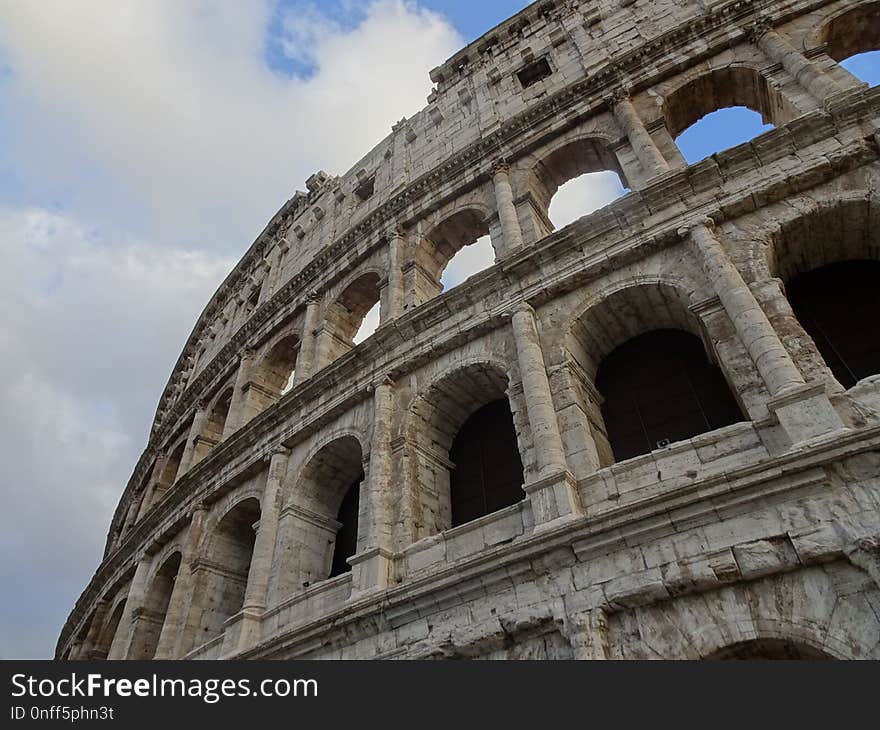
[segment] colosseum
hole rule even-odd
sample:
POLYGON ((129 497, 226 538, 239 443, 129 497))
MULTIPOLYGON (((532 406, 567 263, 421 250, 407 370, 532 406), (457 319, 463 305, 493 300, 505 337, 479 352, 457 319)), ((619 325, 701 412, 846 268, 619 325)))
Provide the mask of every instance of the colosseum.
POLYGON ((244 658, 880 658, 880 238, 880 89, 859 81, 839 62, 880 46, 880 3, 851 0, 539 0, 466 47, 430 73, 434 87, 422 112, 398 122, 377 146, 341 177, 318 171, 282 206, 207 304, 177 361, 159 403, 149 439, 113 516, 102 562, 70 614, 57 645, 57 659, 244 658), (680 133, 714 110, 736 106, 757 111, 772 130, 688 165, 675 142, 680 133), (557 231, 548 218, 549 201, 565 182, 598 170, 616 173, 627 193, 557 231), (495 264, 445 292, 440 278, 454 254, 488 235, 495 264), (354 337, 366 313, 378 303, 381 324, 357 345, 354 337))

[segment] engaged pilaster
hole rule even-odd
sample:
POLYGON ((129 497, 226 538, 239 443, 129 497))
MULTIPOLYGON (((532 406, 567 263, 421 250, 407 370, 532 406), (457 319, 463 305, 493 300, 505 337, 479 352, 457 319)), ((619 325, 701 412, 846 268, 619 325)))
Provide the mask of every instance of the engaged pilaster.
POLYGON ((689 235, 695 247, 703 270, 726 311, 771 397, 768 407, 779 419, 794 444, 818 435, 843 428, 842 422, 825 394, 824 385, 808 386, 762 308, 714 232, 714 221, 708 218, 690 228, 680 230, 681 235, 689 235))
POLYGON ((146 592, 146 582, 153 557, 145 555, 141 558, 136 567, 129 590, 124 611, 108 655, 108 660, 124 659, 128 657, 135 627, 135 616, 143 608, 146 592))
POLYGON ((178 470, 178 477, 182 476, 190 469, 193 464, 193 459, 198 440, 204 429, 204 425, 208 415, 206 405, 200 402, 196 408, 178 470))
POLYGON ((316 292, 312 292, 307 298, 302 337, 295 368, 294 379, 294 384, 297 385, 311 376, 314 365, 316 346, 316 332, 318 324, 320 305, 320 297, 316 292))
POLYGON ((817 67, 775 31, 769 28, 766 23, 758 23, 752 29, 752 40, 768 57, 777 63, 781 63, 791 76, 816 99, 821 102, 842 89, 835 81, 817 67))
POLYGON ((373 397, 374 408, 369 470, 361 513, 363 518, 359 524, 358 553, 347 560, 352 567, 353 597, 376 590, 383 590, 388 587, 391 573, 392 556, 391 545, 391 522, 388 503, 393 480, 392 448, 394 384, 390 377, 385 377, 374 386, 373 397))
POLYGON ((573 477, 567 469, 563 445, 558 426, 545 364, 537 332, 534 311, 528 304, 521 304, 512 314, 512 324, 527 413, 536 454, 538 470, 535 480, 523 486, 533 507, 536 529, 544 529, 556 520, 573 517, 582 514, 573 477))
POLYGON ((224 440, 240 428, 243 424, 242 422, 246 392, 246 388, 252 372, 255 354, 251 349, 245 349, 241 355, 228 414, 222 437, 224 440))
POLYGON ((633 149, 648 177, 661 174, 669 171, 670 167, 668 162, 660 151, 635 109, 629 97, 623 93, 613 97, 609 102, 615 117, 627 136, 633 149))
POLYGON ((192 565, 201 538, 207 507, 200 503, 193 512, 187 532, 186 540, 182 551, 180 564, 166 611, 155 654, 155 659, 173 659, 178 658, 180 635, 185 624, 186 610, 191 601, 191 593, 193 588, 192 565))
POLYGON ((261 505, 261 515, 256 534, 242 611, 242 621, 239 637, 239 650, 244 650, 256 644, 259 639, 261 616, 267 605, 270 574, 273 563, 278 532, 283 484, 287 470, 290 451, 284 447, 279 447, 272 454, 269 464, 266 482, 261 505))
POLYGON ((517 215, 512 186, 510 181, 509 166, 506 162, 502 161, 494 166, 492 171, 496 202, 504 242, 505 254, 523 248, 523 236, 517 215))

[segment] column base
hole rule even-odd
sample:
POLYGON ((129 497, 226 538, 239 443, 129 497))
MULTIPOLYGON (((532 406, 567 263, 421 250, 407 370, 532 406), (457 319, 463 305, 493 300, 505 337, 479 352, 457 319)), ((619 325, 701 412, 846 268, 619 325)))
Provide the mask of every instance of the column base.
POLYGON ((767 405, 770 412, 775 415, 794 446, 815 438, 832 433, 847 430, 845 425, 827 395, 824 383, 805 385, 786 391, 770 400, 767 405))
POLYGON ((258 643, 261 635, 261 629, 263 609, 258 607, 248 607, 242 609, 239 613, 228 619, 225 625, 223 644, 221 651, 221 659, 231 656, 253 647, 258 643))
POLYGON ((574 476, 567 469, 526 484, 523 488, 527 495, 532 507, 535 532, 545 531, 563 523, 582 517, 583 513, 574 476))
POLYGON ((352 590, 350 600, 354 600, 369 594, 385 590, 389 587, 392 572, 393 558, 393 553, 385 548, 375 546, 348 558, 347 562, 352 566, 352 590))

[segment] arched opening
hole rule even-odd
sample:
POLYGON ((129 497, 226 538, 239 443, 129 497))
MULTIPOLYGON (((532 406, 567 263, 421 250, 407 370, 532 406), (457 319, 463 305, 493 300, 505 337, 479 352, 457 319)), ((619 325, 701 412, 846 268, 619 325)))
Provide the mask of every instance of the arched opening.
POLYGON ((880 343, 876 323, 880 311, 875 288, 880 278, 880 208, 868 200, 861 198, 820 209, 786 223, 772 235, 768 251, 770 272, 782 280, 795 320, 778 324, 793 330, 789 340, 800 367, 848 389, 865 377, 880 373, 880 343))
POLYGON ((299 351, 300 340, 298 336, 290 334, 277 341, 265 355, 256 370, 252 380, 263 392, 268 401, 266 406, 270 405, 290 390, 292 386, 297 356, 299 351))
POLYGON ((820 42, 827 44, 827 54, 861 81, 875 87, 880 81, 880 3, 874 2, 860 5, 834 18, 825 26, 820 34, 820 42))
POLYGON ((97 644, 94 651, 95 658, 106 659, 116 637, 117 631, 125 609, 126 600, 120 600, 110 615, 98 637, 97 644))
POLYGON ((676 144, 688 164, 694 164, 720 151, 749 141, 757 136, 773 129, 773 124, 764 122, 760 114, 742 106, 735 106, 711 112, 694 123, 676 138, 676 144))
POLYGON ((495 255, 485 217, 480 211, 473 209, 464 209, 453 214, 435 226, 422 239, 417 249, 414 264, 407 268, 405 274, 409 279, 407 286, 413 306, 417 306, 440 294, 443 290, 457 285, 479 271, 494 263, 495 255))
POLYGON ((560 229, 612 202, 627 193, 629 189, 625 188, 618 173, 608 170, 581 175, 561 185, 553 197, 548 210, 548 216, 555 229, 560 229))
POLYGON ((174 484, 177 478, 180 465, 186 444, 186 439, 182 439, 173 449, 167 459, 158 483, 157 490, 154 494, 153 498, 153 502, 157 501, 161 496, 161 492, 174 484))
POLYGON ((523 486, 523 469, 518 449, 516 433, 508 401, 505 397, 485 405, 469 416, 456 435, 450 450, 450 459, 454 465, 450 477, 451 523, 454 527, 520 502, 524 497, 523 486))
POLYGON ((658 444, 686 438, 742 419, 741 413, 720 370, 710 363, 703 345, 701 323, 691 311, 687 293, 666 283, 641 283, 617 290, 598 299, 573 321, 565 341, 567 367, 577 408, 568 417, 595 446, 595 459, 601 467, 657 448, 658 444), (644 413, 639 410, 659 405, 666 392, 688 395, 686 414, 691 414, 694 408, 705 412, 682 426, 674 418, 684 403, 668 403, 668 411, 649 417, 650 429, 643 427, 644 413), (690 387, 706 388, 714 386, 695 403, 690 387), (681 357, 686 357, 691 369, 681 374, 681 357), (645 388, 646 392, 634 403, 634 388, 645 388))
POLYGON ((201 569, 203 582, 202 607, 200 630, 201 644, 223 633, 225 622, 240 611, 243 605, 255 540, 255 528, 260 518, 260 504, 256 498, 251 497, 241 501, 226 513, 213 530, 205 554, 210 559, 210 564, 201 569))
POLYGON ((443 270, 441 277, 441 284, 443 291, 447 291, 459 285, 472 276, 493 265, 495 260, 495 254, 490 235, 484 235, 471 244, 460 249, 449 261, 443 270))
POLYGON ((490 364, 474 364, 462 368, 442 378, 414 401, 409 418, 409 446, 416 469, 416 522, 420 530, 415 539, 439 532, 475 519, 524 499, 524 471, 517 438, 517 414, 512 411, 507 395, 507 374, 490 364))
POLYGON ((136 612, 131 643, 127 658, 138 660, 148 660, 154 657, 158 644, 174 585, 181 562, 181 553, 175 552, 165 560, 154 576, 146 594, 143 609, 136 612))
POLYGON ((366 313, 356 333, 353 338, 354 345, 357 345, 369 338, 378 328, 380 321, 380 303, 376 302, 366 313))
POLYGON ((223 438, 229 414, 233 393, 233 388, 229 387, 218 396, 211 407, 200 434, 197 435, 194 446, 191 467, 206 457, 213 447, 217 445, 223 438))
POLYGON ((363 453, 358 438, 349 435, 338 438, 320 448, 304 465, 297 479, 279 529, 281 562, 282 566, 279 576, 279 586, 283 596, 318 582, 348 572, 350 568, 347 560, 357 552, 360 486, 364 479, 363 453))
POLYGON ((355 347, 355 339, 368 313, 378 304, 380 299, 379 284, 379 275, 371 272, 361 276, 351 283, 327 309, 323 328, 319 336, 317 357, 318 365, 316 370, 328 365, 355 347))
POLYGON ((702 341, 690 333, 679 330, 663 329, 644 333, 620 345, 601 362, 596 379, 596 386, 603 399, 601 409, 608 439, 616 461, 622 461, 742 420, 742 414, 719 368, 708 361, 702 341))
POLYGON ((560 228, 602 207, 628 192, 628 184, 616 157, 603 140, 592 138, 574 140, 547 155, 533 169, 533 190, 537 205, 550 227, 544 233, 560 228))
POLYGON ((877 332, 880 321, 880 298, 877 293, 877 285, 880 280, 880 262, 868 260, 835 262, 797 276, 787 285, 787 295, 795 315, 816 346, 838 382, 846 388, 850 388, 863 378, 880 373, 880 337, 877 332))
POLYGON ((708 72, 683 85, 668 95, 664 103, 664 114, 667 128, 687 161, 691 163, 751 139, 766 130, 795 118, 800 113, 787 99, 769 85, 763 75, 751 68, 740 66, 730 66, 708 72))
POLYGON ((829 660, 834 659, 830 655, 806 644, 791 640, 764 638, 736 643, 718 650, 704 659, 709 660, 829 660))
POLYGON ((351 567, 346 560, 357 553, 358 522, 360 485, 364 477, 362 471, 349 486, 345 493, 339 508, 336 519, 340 526, 336 534, 331 562, 331 569, 328 577, 334 577, 351 571, 351 567))

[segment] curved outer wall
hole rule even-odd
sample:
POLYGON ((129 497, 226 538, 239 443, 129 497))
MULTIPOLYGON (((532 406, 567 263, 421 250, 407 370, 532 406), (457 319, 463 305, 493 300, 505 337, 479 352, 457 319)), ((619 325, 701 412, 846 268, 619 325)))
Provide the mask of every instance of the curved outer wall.
POLYGON ((863 86, 836 63, 852 53, 880 47, 878 3, 792 0, 788 2, 548 1, 534 3, 431 72, 436 85, 423 111, 396 124, 390 135, 341 178, 319 172, 272 219, 202 312, 161 397, 151 434, 112 520, 103 561, 68 618, 58 642, 57 658, 242 657, 703 657, 755 652, 880 659, 880 378, 870 377, 845 390, 795 317, 784 293, 791 273, 837 260, 880 258, 880 91, 863 86), (596 371, 610 350, 645 331, 672 328, 692 333, 723 373, 744 420, 615 464, 602 418, 596 371), (463 525, 449 527, 449 448, 467 415, 498 397, 509 402, 523 468, 523 501, 463 525), (731 105, 749 106, 774 123, 774 131, 688 167, 673 138, 708 111, 731 105), (612 169, 633 192, 557 232, 546 215, 551 196, 567 178, 612 169), (455 250, 489 233, 497 262, 452 291, 440 293, 439 274, 455 250), (356 545, 348 573, 325 577, 345 489, 360 479, 356 545), (357 347, 350 341, 359 320, 375 301, 382 307, 379 330, 357 347))

